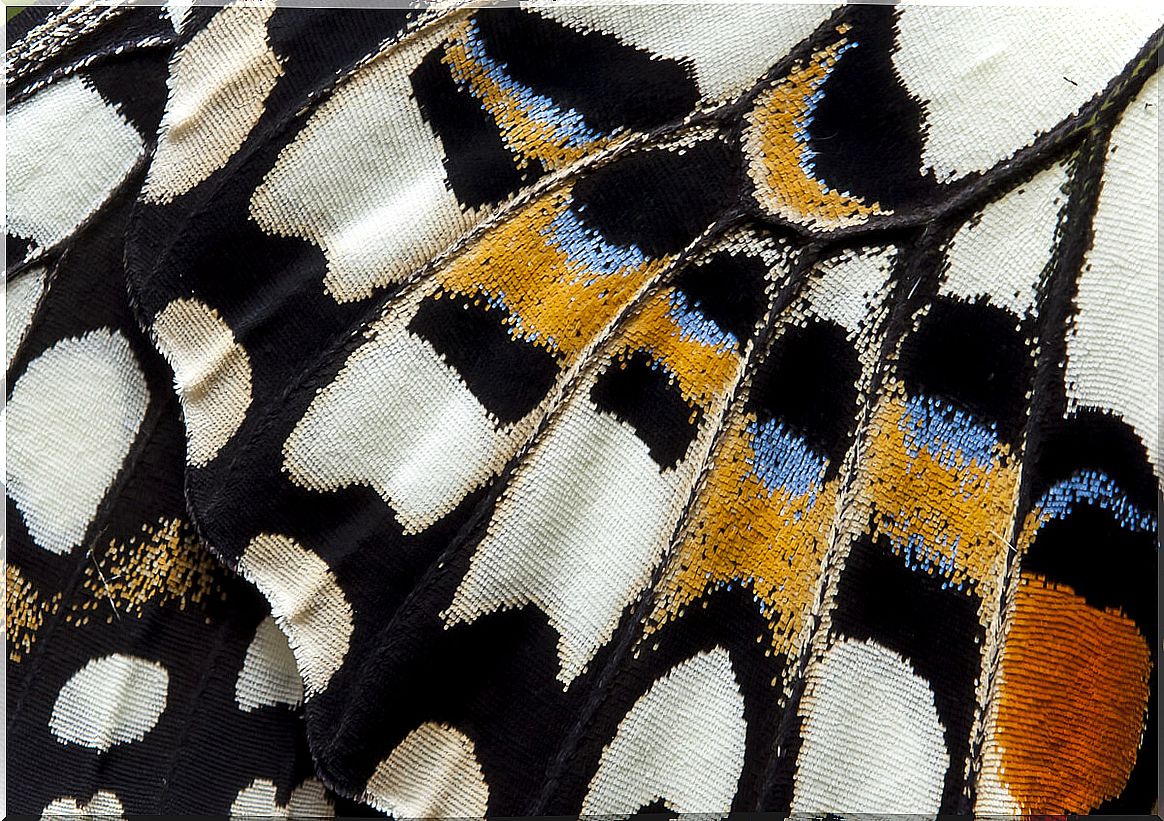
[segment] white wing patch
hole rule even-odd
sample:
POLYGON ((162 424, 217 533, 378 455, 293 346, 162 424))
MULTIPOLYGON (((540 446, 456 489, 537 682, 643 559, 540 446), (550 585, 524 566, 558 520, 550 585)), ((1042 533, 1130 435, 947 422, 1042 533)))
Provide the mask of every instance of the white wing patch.
POLYGON ((847 331, 849 338, 855 338, 867 324, 872 308, 884 297, 897 252, 893 245, 881 248, 847 249, 839 254, 818 264, 816 275, 807 285, 806 294, 809 310, 821 319, 835 323, 847 331))
POLYGON ((929 815, 938 813, 949 758, 930 685, 915 673, 910 664, 891 651, 872 642, 843 641, 830 648, 820 663, 810 671, 800 713, 804 716, 803 739, 794 780, 793 813, 817 814, 830 812, 929 815))
POLYGON ((1112 134, 1094 225, 1094 239, 1078 283, 1078 314, 1068 338, 1066 376, 1069 410, 1094 406, 1118 412, 1138 433, 1159 476, 1162 462, 1159 438, 1160 399, 1159 394, 1159 230, 1160 222, 1159 135, 1160 73, 1156 73, 1129 106, 1112 134))
POLYGON ((251 215, 267 233, 301 238, 319 245, 327 258, 324 289, 339 302, 361 300, 384 286, 399 281, 444 248, 475 221, 473 213, 463 210, 446 182, 442 150, 414 100, 410 76, 428 52, 441 43, 441 29, 377 58, 334 92, 289 145, 251 198, 251 215))
POLYGON ((14 357, 28 330, 45 290, 46 272, 43 267, 35 267, 6 280, 5 295, 5 329, 6 367, 10 368, 14 357))
POLYGON ((140 740, 155 726, 167 704, 169 676, 165 668, 153 661, 122 654, 115 654, 90 661, 69 679, 57 695, 48 727, 59 741, 105 751, 117 745, 140 740))
POLYGON ((1073 113, 1107 86, 1164 21, 1160 12, 1137 4, 1067 5, 1055 8, 985 5, 961 7, 956 15, 940 5, 904 5, 898 16, 898 45, 892 61, 906 88, 924 104, 922 165, 942 182, 989 169, 1073 113))
POLYGON ((249 819, 258 818, 280 819, 329 818, 334 817, 334 806, 323 784, 314 778, 308 778, 293 790, 286 805, 277 803, 277 787, 271 780, 257 778, 239 792, 230 809, 230 816, 249 819))
POLYGON ((176 389, 182 406, 187 435, 187 459, 193 466, 203 466, 212 460, 235 433, 243 421, 252 399, 252 371, 248 353, 236 340, 232 330, 214 309, 195 299, 177 299, 167 305, 155 318, 152 330, 158 348, 174 370, 176 389))
POLYGON ((120 800, 114 793, 104 790, 98 790, 88 802, 82 803, 78 799, 70 797, 57 798, 44 808, 41 817, 44 821, 52 821, 57 818, 68 817, 101 818, 110 821, 118 821, 124 816, 124 809, 120 800))
POLYGON ((715 4, 609 4, 601 5, 564 2, 535 7, 538 13, 572 27, 601 31, 613 34, 624 43, 646 50, 659 57, 679 60, 689 65, 703 97, 710 101, 724 100, 747 90, 775 63, 830 16, 834 8, 827 4, 751 3, 720 7, 715 4))
POLYGON ((283 70, 267 41, 267 22, 276 7, 273 2, 240 2, 224 8, 175 55, 168 78, 169 98, 160 126, 158 143, 143 190, 146 202, 167 203, 192 189, 231 160, 262 115, 267 98, 283 70))
POLYGON ((413 730, 374 771, 366 786, 364 800, 376 809, 398 818, 484 818, 487 811, 489 791, 476 756, 474 743, 464 733, 447 725, 428 722, 413 730))
POLYGON ((727 651, 717 646, 676 666, 651 686, 621 721, 615 735, 604 751, 582 807, 582 816, 627 816, 660 799, 675 813, 728 814, 744 764, 746 732, 743 701, 727 651))
POLYGON ((265 706, 280 705, 299 706, 303 700, 303 683, 286 637, 279 629, 272 617, 268 616, 259 624, 254 637, 247 650, 243 666, 236 682, 235 693, 236 702, 243 711, 249 712, 265 706))
POLYGON ((621 612, 647 582, 670 538, 680 489, 685 486, 690 468, 662 472, 632 427, 594 409, 582 391, 574 398, 537 446, 529 461, 517 472, 444 617, 447 624, 470 622, 487 613, 534 604, 544 611, 559 634, 559 680, 566 686, 583 671, 595 652, 611 638, 621 612))
POLYGON ((1021 317, 1033 311, 1040 281, 1048 264, 1052 261, 1057 243, 1060 219, 1067 202, 1064 189, 1070 179, 1066 163, 1058 163, 988 205, 958 230, 947 249, 948 270, 938 293, 960 297, 968 301, 984 296, 992 303, 1021 317))
POLYGON ((501 465, 509 438, 499 433, 492 418, 452 368, 443 362, 430 344, 403 330, 387 330, 355 352, 334 381, 320 392, 289 437, 284 448, 284 466, 295 483, 317 490, 331 490, 358 484, 370 486, 392 506, 406 533, 417 533, 451 511, 462 497, 501 465))
POLYGON ((128 175, 145 149, 142 138, 118 111, 76 74, 53 84, 6 112, 6 216, 8 233, 33 240, 38 246, 49 247, 62 240, 99 208, 128 175))
POLYGON ((34 359, 16 382, 7 409, 7 434, 11 446, 7 455, 7 489, 21 513, 35 543, 48 551, 64 555, 81 543, 107 491, 116 478, 145 418, 149 397, 145 378, 126 339, 118 333, 104 328, 79 337, 62 340, 34 359))
POLYGON ((288 639, 305 685, 305 695, 309 698, 325 689, 331 677, 343 663, 354 627, 352 609, 330 568, 319 556, 288 537, 276 534, 262 534, 252 539, 239 562, 239 572, 256 586, 269 601, 274 619, 288 639))

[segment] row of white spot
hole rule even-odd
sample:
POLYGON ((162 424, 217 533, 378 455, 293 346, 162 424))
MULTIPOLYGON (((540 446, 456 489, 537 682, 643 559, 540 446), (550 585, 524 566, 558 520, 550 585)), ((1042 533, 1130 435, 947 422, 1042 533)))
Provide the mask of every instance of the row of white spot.
MULTIPOLYGON (((277 799, 277 786, 268 779, 256 779, 239 792, 230 809, 231 818, 276 818, 280 819, 329 818, 334 816, 334 805, 323 784, 314 778, 308 778, 293 790, 287 802, 281 805, 277 799)), ((43 821, 64 817, 102 818, 111 821, 122 821, 125 812, 123 804, 116 794, 107 790, 99 790, 87 801, 73 797, 57 798, 44 808, 41 817, 43 821)))
MULTIPOLYGON (((35 543, 53 553, 66 554, 80 544, 136 440, 150 403, 146 379, 127 339, 118 330, 101 329, 59 341, 31 361, 14 386, 6 409, 9 450, 6 466, 7 493, 13 498, 35 543)), ((207 464, 239 427, 251 402, 250 360, 217 313, 195 300, 176 300, 158 315, 154 328, 156 341, 173 366, 187 427, 188 459, 194 465, 207 464)), ((6 340, 8 363, 26 333, 43 290, 44 272, 35 268, 8 282, 6 289, 6 340)))
MULTIPOLYGON (((142 740, 157 724, 169 703, 170 675, 164 666, 149 659, 118 653, 90 660, 63 685, 56 698, 48 727, 58 741, 105 752, 116 746, 142 740)), ((247 713, 268 706, 298 707, 303 701, 303 685, 287 641, 270 616, 261 622, 249 647, 235 685, 236 704, 247 713)), ((331 803, 320 783, 311 778, 295 790, 286 806, 276 804, 274 783, 258 779, 240 793, 232 806, 231 815, 291 817, 331 816, 331 803)), ((87 803, 74 798, 59 798, 44 809, 43 816, 81 815, 120 816, 124 812, 120 801, 112 792, 100 791, 87 803)))
MULTIPOLYGON (((931 689, 901 657, 874 643, 845 641, 831 649, 807 689, 803 742, 795 773, 793 813, 858 812, 925 814, 938 811, 948 756, 931 689)), ((693 656, 664 675, 631 707, 603 752, 580 813, 621 817, 660 800, 673 812, 723 814, 729 812, 744 764, 747 729, 744 704, 727 651, 719 647, 693 656)), ((416 729, 378 766, 367 784, 364 799, 375 808, 398 817, 484 817, 490 796, 471 738, 446 724, 426 723, 416 729)))
MULTIPOLYGON (((842 642, 830 650, 809 683, 805 698, 804 739, 797 768, 794 811, 924 812, 937 809, 948 758, 931 691, 904 660, 874 643, 842 642)), ((661 799, 676 812, 728 812, 744 763, 746 728, 743 701, 727 651, 718 648, 693 656, 663 676, 631 707, 603 752, 582 808, 583 814, 622 814, 661 799)), ((415 730, 373 771, 364 797, 370 804, 397 817, 484 816, 490 795, 471 738, 449 726, 428 722, 415 730)), ((170 676, 160 663, 116 653, 87 663, 60 689, 49 725, 59 741, 106 751, 119 744, 140 740, 156 725, 167 705, 170 676)), ((268 617, 257 630, 236 685, 236 699, 242 710, 301 703, 302 691, 286 640, 268 617)), ((238 795, 233 813, 261 815, 260 809, 281 812, 274 802, 274 784, 257 781, 238 795)), ((297 788, 285 810, 292 814, 327 802, 316 781, 297 788)))
MULTIPOLYGON (((50 730, 61 743, 74 744, 104 752, 118 745, 141 740, 156 726, 169 701, 170 675, 164 666, 155 661, 119 653, 90 660, 63 685, 56 698, 49 723, 50 730)), ((302 682, 286 639, 268 616, 259 626, 246 654, 244 662, 236 681, 235 698, 240 709, 247 712, 274 705, 299 706, 303 699, 302 682)))
MULTIPOLYGON (((400 47, 389 45, 319 108, 258 189, 252 203, 252 216, 271 234, 305 238, 321 247, 329 261, 324 286, 339 301, 357 300, 403 277, 450 243, 481 214, 465 213, 446 184, 441 147, 412 100, 409 76, 426 54, 441 44, 445 31, 439 25, 400 47)), ((944 182, 989 169, 1074 112, 1106 86, 1161 23, 1160 13, 1122 4, 1111 8, 1064 8, 1051 15, 1038 8, 958 8, 907 6, 900 11, 893 65, 908 90, 923 102, 923 166, 944 182), (984 126, 979 112, 993 112, 984 126)), ((145 192, 148 199, 163 203, 182 195, 226 163, 252 130, 283 67, 265 39, 269 4, 227 6, 179 52, 170 79, 170 100, 145 192)), ((830 15, 831 6, 764 4, 742 7, 726 17, 713 4, 651 9, 643 6, 599 8, 566 4, 536 11, 578 30, 610 32, 625 43, 688 63, 707 104, 742 92, 830 15)))

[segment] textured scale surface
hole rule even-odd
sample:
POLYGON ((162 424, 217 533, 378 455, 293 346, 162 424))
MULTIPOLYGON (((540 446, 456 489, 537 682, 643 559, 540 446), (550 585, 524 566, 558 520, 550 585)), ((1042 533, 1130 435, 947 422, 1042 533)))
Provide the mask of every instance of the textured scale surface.
POLYGON ((543 5, 376 10, 170 4, 28 12, 10 24, 8 60, 8 657, 9 809, 19 813, 478 816, 766 812, 1051 815, 1151 810, 1157 759, 1159 53, 1164 15, 1145 6, 1042 8, 824 5, 543 5))

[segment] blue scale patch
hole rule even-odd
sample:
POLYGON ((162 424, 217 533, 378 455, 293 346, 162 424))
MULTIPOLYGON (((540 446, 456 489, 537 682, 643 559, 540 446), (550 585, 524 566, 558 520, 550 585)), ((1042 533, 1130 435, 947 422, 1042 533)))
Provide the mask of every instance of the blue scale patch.
POLYGON ((893 552, 903 558, 908 568, 913 571, 920 571, 933 575, 935 570, 944 580, 941 585, 942 589, 954 588, 960 591, 964 589, 965 582, 954 584, 947 579, 954 573, 958 547, 961 540, 961 534, 942 534, 933 545, 928 545, 921 533, 911 533, 908 537, 890 536, 890 546, 893 552))
POLYGON ((544 234, 551 243, 565 253, 571 264, 585 269, 585 274, 579 275, 576 279, 587 277, 585 285, 591 285, 601 277, 619 273, 647 263, 647 257, 637 245, 623 247, 609 243, 599 231, 584 224, 572 208, 567 208, 553 220, 549 228, 544 234))
MULTIPOLYGON (((810 136, 809 132, 813 122, 815 110, 819 103, 824 98, 825 92, 822 87, 828 75, 815 83, 813 94, 806 100, 806 112, 798 129, 794 134, 794 140, 803 147, 799 159, 799 165, 808 177, 815 179, 815 159, 817 153, 808 147, 810 136)), ((858 46, 858 42, 849 42, 838 49, 833 59, 834 64, 839 61, 845 52, 858 46)), ((821 65, 827 68, 827 62, 821 65)))
POLYGON ((1056 483, 1045 493, 1036 506, 1039 513, 1048 515, 1053 519, 1067 519, 1078 504, 1094 505, 1110 512, 1122 528, 1134 532, 1156 532, 1157 522, 1155 515, 1139 509, 1109 476, 1102 472, 1093 470, 1083 470, 1075 473, 1067 479, 1056 483))
POLYGON ((669 315, 679 327, 682 340, 693 338, 700 343, 723 351, 736 348, 739 344, 739 340, 734 334, 723 330, 712 320, 706 317, 702 312, 698 300, 693 306, 689 304, 687 294, 677 290, 671 293, 669 315))
POLYGON ((582 115, 572 108, 563 110, 552 99, 536 93, 530 88, 511 79, 506 73, 504 64, 499 64, 488 55, 479 39, 479 29, 474 22, 470 27, 466 50, 470 58, 478 64, 489 78, 513 99, 519 102, 532 117, 550 126, 554 132, 558 143, 572 147, 584 146, 604 135, 587 127, 582 115))
POLYGON ((999 443, 997 427, 994 423, 984 425, 975 420, 973 416, 937 398, 919 395, 907 398, 906 411, 898 425, 905 435, 905 447, 910 459, 916 459, 924 448, 946 470, 955 470, 975 462, 986 472, 990 472, 994 463, 996 449, 999 443))
POLYGON ((767 490, 769 495, 778 490, 782 490, 794 497, 808 496, 807 510, 811 510, 822 486, 827 464, 827 457, 814 451, 804 439, 776 420, 768 420, 762 424, 752 421, 746 426, 755 456, 746 461, 751 468, 750 475, 755 476, 767 490))

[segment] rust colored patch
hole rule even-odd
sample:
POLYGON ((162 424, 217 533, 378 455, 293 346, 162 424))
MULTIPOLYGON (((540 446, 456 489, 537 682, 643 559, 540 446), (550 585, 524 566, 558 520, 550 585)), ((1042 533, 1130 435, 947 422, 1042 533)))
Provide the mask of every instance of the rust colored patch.
POLYGON ((1038 575, 1023 573, 1001 659, 1001 694, 994 740, 1001 754, 1001 779, 1024 814, 1046 815, 1088 812, 1121 792, 1135 764, 1147 705, 1151 667, 1150 647, 1134 623, 1120 612, 1097 610, 1065 586, 1055 587, 1038 575))

